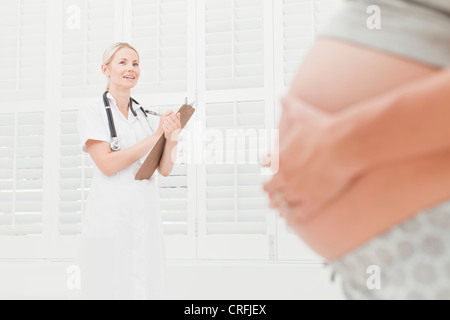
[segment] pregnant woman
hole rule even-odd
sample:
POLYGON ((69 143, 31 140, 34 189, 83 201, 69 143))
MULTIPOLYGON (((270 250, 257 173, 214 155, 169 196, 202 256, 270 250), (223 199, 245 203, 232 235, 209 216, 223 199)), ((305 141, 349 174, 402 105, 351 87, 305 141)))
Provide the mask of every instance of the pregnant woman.
POLYGON ((450 2, 443 0, 346 0, 341 11, 321 34, 301 66, 283 103, 283 112, 280 123, 279 170, 265 186, 273 207, 278 207, 290 226, 312 249, 325 258, 342 279, 344 292, 349 299, 450 299, 450 70, 445 69, 450 63, 450 2), (376 4, 381 10, 381 29, 370 30, 367 26, 367 8, 376 4), (372 290, 366 285, 372 265, 380 269, 380 288, 372 290))

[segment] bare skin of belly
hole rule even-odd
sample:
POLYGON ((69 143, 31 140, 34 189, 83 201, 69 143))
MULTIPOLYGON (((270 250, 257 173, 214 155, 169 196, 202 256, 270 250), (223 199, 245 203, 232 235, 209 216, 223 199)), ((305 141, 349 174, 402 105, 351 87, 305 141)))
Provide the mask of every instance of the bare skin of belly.
MULTIPOLYGON (((333 201, 312 219, 291 227, 312 249, 328 260, 337 258, 363 244, 370 239, 424 209, 450 198, 450 150, 395 163, 385 164, 372 169, 359 178, 339 199, 333 201)), ((320 109, 331 113, 338 112, 354 104, 394 89, 398 86, 430 75, 439 69, 397 56, 335 39, 322 38, 317 40, 312 50, 303 63, 290 89, 291 94, 320 109)))

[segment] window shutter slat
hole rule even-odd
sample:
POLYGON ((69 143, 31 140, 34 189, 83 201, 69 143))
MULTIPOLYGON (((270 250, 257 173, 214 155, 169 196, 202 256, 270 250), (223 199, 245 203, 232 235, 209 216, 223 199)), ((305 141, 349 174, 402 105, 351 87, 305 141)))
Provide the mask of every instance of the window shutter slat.
POLYGON ((2 40, 2 49, 0 53, 0 57, 9 62, 0 68, 2 74, 7 74, 8 79, 0 81, 0 101, 25 100, 38 100, 44 98, 45 90, 45 65, 46 60, 45 56, 46 40, 46 12, 47 0, 37 0, 35 1, 15 1, 11 2, 3 1, 0 5, 0 37, 2 40))
POLYGON ((247 88, 264 87, 264 40, 263 1, 244 0, 240 1, 224 0, 210 0, 205 2, 205 42, 206 86, 208 90, 247 88))
POLYGON ((100 67, 104 50, 114 42, 114 37, 115 23, 114 18, 115 8, 114 3, 110 1, 98 0, 74 1, 70 0, 63 0, 63 11, 67 12, 68 8, 74 5, 80 8, 80 26, 69 26, 64 22, 62 36, 62 47, 61 51, 62 59, 61 78, 62 94, 63 98, 72 98, 94 96, 105 90, 106 84, 106 79, 101 72, 100 67))
POLYGON ((38 224, 39 225, 30 225, 24 226, 20 225, 8 226, 4 226, 0 225, 0 235, 9 236, 30 236, 41 235, 42 233, 42 225, 38 224))
POLYGON ((150 1, 132 0, 132 15, 137 17, 137 19, 132 19, 132 41, 139 53, 140 52, 142 75, 139 85, 136 88, 136 92, 176 92, 185 91, 187 87, 187 8, 188 0, 152 0, 150 1))
POLYGON ((201 251, 205 258, 223 257, 236 258, 247 255, 249 259, 268 259, 268 253, 267 249, 268 241, 267 200, 262 188, 263 178, 258 160, 260 153, 261 142, 265 142, 265 137, 261 137, 260 130, 265 132, 266 114, 264 101, 249 101, 206 103, 205 118, 206 131, 211 130, 211 140, 205 142, 204 149, 210 151, 210 156, 204 169, 205 181, 205 202, 202 206, 204 211, 201 251), (228 247, 222 249, 221 242, 229 243, 228 247), (250 252, 252 246, 255 250, 250 252))
POLYGON ((92 177, 92 163, 87 155, 82 153, 78 132, 76 124, 77 118, 77 110, 66 110, 61 112, 60 143, 61 143, 60 154, 59 206, 58 223, 58 228, 60 236, 76 235, 81 232, 81 219, 90 185, 92 177))
POLYGON ((43 159, 44 149, 43 144, 44 112, 39 112, 27 113, 0 114, 0 131, 7 131, 1 129, 7 129, 8 136, 2 139, 3 144, 0 150, 0 162, 1 166, 0 175, 0 208, 1 220, 0 235, 6 236, 11 235, 42 235, 43 197, 43 159))

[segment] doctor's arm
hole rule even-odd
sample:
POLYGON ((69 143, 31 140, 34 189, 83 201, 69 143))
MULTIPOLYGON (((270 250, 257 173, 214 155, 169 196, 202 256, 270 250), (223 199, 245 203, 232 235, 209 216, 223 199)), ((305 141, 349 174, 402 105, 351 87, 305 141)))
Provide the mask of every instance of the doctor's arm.
POLYGON ((111 176, 117 172, 131 165, 147 154, 152 149, 163 134, 164 132, 161 125, 154 134, 149 136, 131 147, 126 149, 114 152, 112 151, 109 143, 104 141, 92 140, 88 140, 86 143, 87 150, 97 166, 106 176, 111 176))
POLYGON ((169 176, 173 169, 177 156, 177 150, 179 134, 181 130, 180 114, 171 113, 165 120, 163 125, 164 133, 166 140, 164 149, 163 154, 161 158, 160 163, 157 169, 160 174, 166 177, 169 176))

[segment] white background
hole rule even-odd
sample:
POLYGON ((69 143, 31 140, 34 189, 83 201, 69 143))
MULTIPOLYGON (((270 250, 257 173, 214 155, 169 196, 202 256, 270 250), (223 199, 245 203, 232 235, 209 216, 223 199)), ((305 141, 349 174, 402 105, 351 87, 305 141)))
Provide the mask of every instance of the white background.
POLYGON ((276 128, 279 115, 279 101, 320 28, 338 8, 339 0, 0 0, 0 71, 3 76, 0 82, 0 298, 77 298, 77 292, 67 287, 67 268, 73 264, 81 218, 92 175, 92 161, 81 153, 75 122, 78 107, 85 99, 102 95, 106 82, 100 71, 102 53, 112 42, 125 41, 135 46, 140 53, 142 74, 139 86, 133 92, 133 97, 144 105, 157 107, 160 112, 177 109, 187 98, 198 103, 195 115, 183 133, 178 164, 169 178, 158 177, 168 259, 168 280, 170 297, 176 299, 341 299, 340 289, 331 282, 322 261, 288 230, 275 211, 268 209, 268 203, 261 186, 267 178, 254 156, 270 150, 272 144, 271 133, 276 128), (205 133, 219 134, 240 129, 249 134, 243 139, 229 138, 211 161, 211 141, 205 139, 205 133), (265 134, 251 137, 252 131, 265 134), (218 159, 231 160, 222 164, 218 159))

